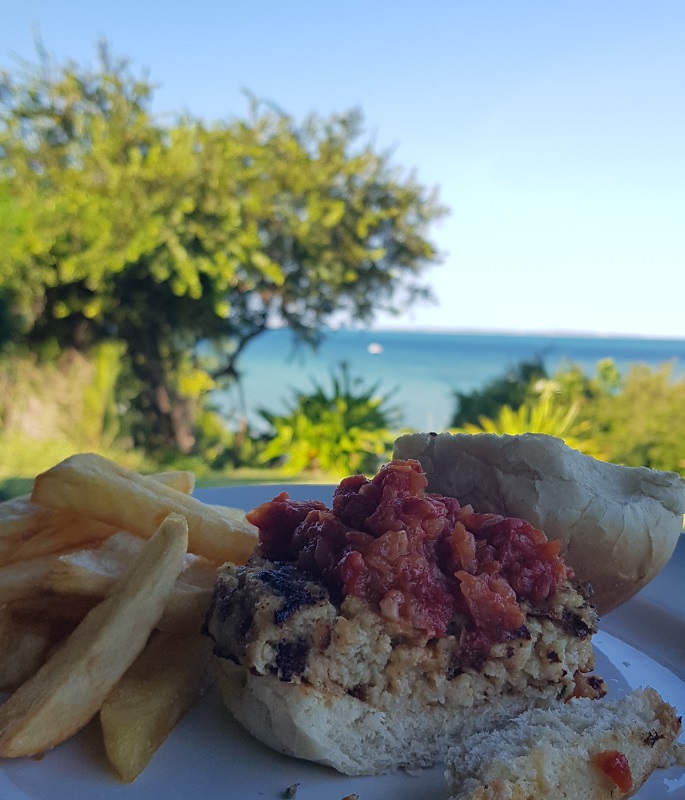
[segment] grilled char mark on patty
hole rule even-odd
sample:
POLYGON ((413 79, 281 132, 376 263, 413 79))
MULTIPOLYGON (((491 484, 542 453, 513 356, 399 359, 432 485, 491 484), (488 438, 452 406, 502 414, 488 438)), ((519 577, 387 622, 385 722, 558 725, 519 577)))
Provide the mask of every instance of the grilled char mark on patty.
POLYGON ((205 622, 205 630, 215 641, 214 654, 237 663, 255 662, 262 665, 268 663, 270 672, 277 673, 282 680, 289 681, 303 673, 311 647, 324 648, 330 641, 330 628, 337 609, 330 603, 328 590, 304 572, 289 564, 275 563, 254 557, 246 567, 225 567, 218 577, 212 603, 205 622))
POLYGON ((587 583, 577 583, 574 587, 582 601, 570 607, 562 604, 546 604, 538 606, 532 604, 529 611, 530 615, 535 617, 549 619, 568 633, 582 639, 591 636, 597 632, 596 615, 594 608, 589 601, 592 594, 592 588, 587 583), (587 610, 591 612, 588 616, 587 610))
POLYGON ((313 605, 328 599, 328 594, 324 587, 316 583, 310 576, 290 564, 277 565, 276 569, 263 569, 257 573, 257 579, 272 589, 276 595, 284 597, 284 605, 274 613, 274 621, 276 625, 283 625, 294 612, 304 606, 313 605))

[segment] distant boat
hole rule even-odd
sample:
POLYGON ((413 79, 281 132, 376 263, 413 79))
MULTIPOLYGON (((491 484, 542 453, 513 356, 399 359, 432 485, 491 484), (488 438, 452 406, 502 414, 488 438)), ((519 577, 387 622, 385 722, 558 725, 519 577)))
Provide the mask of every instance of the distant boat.
POLYGON ((381 344, 376 342, 373 342, 368 345, 367 349, 370 354, 380 354, 383 352, 383 348, 381 344))

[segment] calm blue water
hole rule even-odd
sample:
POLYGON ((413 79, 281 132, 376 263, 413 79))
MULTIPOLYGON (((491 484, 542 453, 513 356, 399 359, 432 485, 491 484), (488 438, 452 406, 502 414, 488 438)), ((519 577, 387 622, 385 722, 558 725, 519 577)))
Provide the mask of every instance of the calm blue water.
POLYGON ((243 376, 242 396, 236 389, 223 396, 221 405, 228 414, 246 415, 252 423, 258 423, 256 409, 262 407, 277 413, 286 408, 294 387, 309 390, 313 380, 328 386, 329 371, 344 361, 348 364, 351 376, 360 379, 365 386, 377 383, 379 394, 392 394, 393 404, 401 407, 403 425, 420 430, 447 427, 454 409, 453 392, 477 389, 520 362, 540 357, 550 373, 564 365, 577 364, 588 374, 594 374, 597 361, 611 357, 623 373, 634 363, 645 363, 653 367, 668 362, 673 363, 673 376, 685 376, 685 340, 671 340, 562 336, 363 331, 343 330, 329 332, 318 351, 295 347, 292 337, 287 330, 273 330, 257 338, 248 347, 239 365, 243 376))

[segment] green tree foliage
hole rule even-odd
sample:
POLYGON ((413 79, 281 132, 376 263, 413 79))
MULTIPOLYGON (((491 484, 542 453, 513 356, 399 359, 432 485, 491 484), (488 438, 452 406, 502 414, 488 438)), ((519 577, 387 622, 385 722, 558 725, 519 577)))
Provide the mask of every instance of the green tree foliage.
POLYGON ((212 123, 186 117, 166 127, 151 116, 153 86, 101 46, 95 70, 70 63, 58 66, 43 54, 38 64, 2 77, 0 84, 0 204, 12 222, 0 225, 0 291, 22 324, 21 338, 35 348, 52 341, 84 352, 104 339, 124 342, 129 374, 138 389, 131 401, 141 443, 148 448, 193 449, 200 393, 189 397, 180 388, 199 368, 205 372, 207 387, 216 387, 238 376, 238 358, 248 342, 272 324, 288 325, 301 340, 315 345, 326 322, 333 317, 369 322, 379 310, 395 311, 430 294, 419 278, 438 255, 427 237, 429 225, 444 213, 434 194, 391 163, 390 156, 363 142, 362 117, 355 111, 324 119, 313 115, 300 124, 287 115, 253 102, 247 119, 212 123), (202 339, 213 345, 211 362, 202 362, 194 346, 202 339))
POLYGON ((330 377, 330 390, 316 382, 311 393, 297 391, 288 412, 279 416, 263 409, 260 413, 273 429, 274 434, 259 458, 263 464, 275 460, 282 463, 286 473, 295 474, 305 471, 321 471, 330 475, 343 476, 356 473, 375 473, 382 459, 388 459, 395 436, 393 432, 399 419, 398 410, 388 405, 390 397, 378 394, 378 386, 364 387, 358 379, 351 379, 347 365, 343 364, 330 377))
POLYGON ((656 469, 678 471, 685 476, 685 379, 674 380, 673 375, 673 364, 664 364, 654 370, 644 364, 637 364, 632 366, 621 383, 619 390, 598 395, 587 407, 586 416, 596 430, 600 445, 608 460, 632 466, 645 466, 656 469))

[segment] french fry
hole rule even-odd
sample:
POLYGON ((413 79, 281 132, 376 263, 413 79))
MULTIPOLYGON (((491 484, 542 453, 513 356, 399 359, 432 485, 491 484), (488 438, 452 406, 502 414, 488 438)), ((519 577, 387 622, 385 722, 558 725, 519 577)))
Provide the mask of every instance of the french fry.
POLYGON ((141 652, 153 628, 163 613, 164 607, 182 567, 188 540, 187 523, 183 517, 173 514, 166 518, 120 580, 114 584, 106 598, 91 611, 59 648, 55 650, 38 672, 19 687, 0 707, 0 756, 13 757, 36 755, 59 744, 84 726, 97 712, 113 687, 141 652))
POLYGON ((3 607, 0 611, 0 691, 12 691, 35 673, 43 663, 55 639, 53 628, 46 620, 20 617, 3 607))
POLYGON ((130 564, 145 546, 145 540, 122 531, 113 534, 106 540, 93 547, 55 556, 53 566, 42 582, 43 588, 58 595, 90 595, 103 598, 113 582, 121 577, 130 564))
MULTIPOLYGON (((9 564, 87 545, 95 541, 105 539, 121 528, 98 521, 72 508, 45 507, 32 501, 30 494, 0 503, 0 564, 9 564)), ((194 474, 187 471, 168 471, 148 476, 153 480, 171 489, 190 495, 194 487, 194 474)))
POLYGON ((179 470, 174 470, 155 473, 151 474, 149 477, 158 482, 168 487, 187 495, 191 495, 195 487, 195 477, 193 471, 179 470))
POLYGON ((30 596, 9 603, 7 607, 10 611, 20 617, 44 619, 49 623, 73 628, 82 621, 85 617, 103 598, 90 595, 67 595, 59 596, 46 592, 36 592, 30 596))
POLYGON ((93 543, 91 547, 65 553, 56 553, 14 563, 0 567, 0 604, 28 598, 35 594, 76 595, 89 595, 99 599, 104 597, 113 581, 119 578, 144 545, 146 541, 125 532, 118 532, 103 541, 93 543))
POLYGON ((22 496, 0 503, 0 564, 8 564, 70 549, 94 540, 105 538, 115 532, 116 528, 88 518, 79 512, 69 508, 61 509, 47 508, 32 502, 30 496, 22 496))
POLYGON ((0 567, 0 606, 11 601, 31 595, 35 590, 45 582, 46 578, 56 561, 56 556, 45 556, 36 559, 0 567))
MULTIPOLYGON (((29 616, 77 623, 106 595, 114 581, 119 579, 131 562, 144 546, 146 540, 123 531, 114 534, 104 541, 96 543, 93 547, 64 554, 54 554, 0 568, 0 603, 7 603, 16 612, 29 616)), ((189 633, 199 630, 212 594, 218 565, 188 552, 184 557, 182 570, 174 586, 163 615, 157 626, 161 630, 177 633, 185 632, 189 633)))
POLYGON ((211 642, 198 632, 193 635, 180 638, 172 635, 154 634, 139 657, 112 690, 104 702, 99 715, 107 757, 115 770, 124 781, 131 782, 139 775, 179 720, 204 693, 209 686, 209 657, 211 653, 211 642))
POLYGON ((34 503, 53 508, 72 508, 87 516, 147 538, 156 529, 167 514, 173 512, 183 515, 189 522, 189 550, 216 562, 230 561, 244 564, 256 545, 256 528, 246 521, 244 513, 238 510, 228 511, 204 504, 195 498, 188 496, 95 454, 78 454, 67 459, 36 478, 31 498, 34 503))
POLYGON ((213 593, 217 574, 217 565, 202 557, 191 554, 187 554, 184 560, 184 566, 169 598, 163 615, 156 627, 161 631, 177 634, 191 634, 200 631, 213 593))

